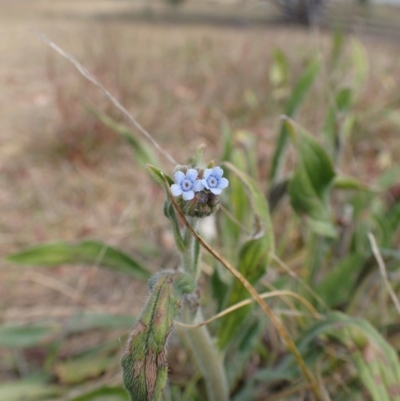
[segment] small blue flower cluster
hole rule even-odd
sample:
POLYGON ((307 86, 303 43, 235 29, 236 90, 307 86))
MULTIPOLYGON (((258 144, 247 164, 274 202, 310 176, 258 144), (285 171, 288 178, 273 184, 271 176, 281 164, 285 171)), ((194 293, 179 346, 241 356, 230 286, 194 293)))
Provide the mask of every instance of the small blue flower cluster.
POLYGON ((223 170, 219 166, 209 169, 205 169, 201 177, 199 177, 199 172, 195 169, 192 168, 187 170, 186 174, 181 171, 177 171, 174 175, 175 180, 175 184, 171 185, 171 191, 174 196, 177 197, 181 195, 185 201, 193 199, 196 191, 197 193, 206 189, 215 195, 221 194, 222 190, 229 185, 229 181, 223 177, 223 170))

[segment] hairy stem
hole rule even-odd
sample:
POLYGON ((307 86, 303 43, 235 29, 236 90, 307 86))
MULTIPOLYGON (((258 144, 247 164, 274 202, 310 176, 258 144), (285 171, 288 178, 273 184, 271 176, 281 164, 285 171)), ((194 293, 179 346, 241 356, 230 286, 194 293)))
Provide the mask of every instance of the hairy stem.
MULTIPOLYGON (((223 363, 223 357, 220 351, 214 345, 211 337, 206 326, 194 329, 184 330, 183 333, 187 344, 189 345, 197 366, 205 381, 208 401, 229 401, 229 391, 227 379, 223 363)), ((187 244, 186 249, 182 254, 182 262, 184 270, 191 275, 197 281, 199 274, 199 250, 195 238, 186 229, 184 235, 184 240, 187 244)), ((195 324, 203 321, 203 319, 200 307, 197 307, 194 317, 189 302, 185 302, 182 313, 182 318, 185 324, 195 324)), ((196 228, 197 219, 192 218, 191 224, 196 228)))
MULTIPOLYGON (((207 393, 207 401, 229 401, 229 392, 227 379, 224 368, 222 355, 215 347, 206 326, 203 326, 195 329, 183 329, 184 336, 191 350, 197 366, 205 381, 207 393)), ((182 317, 184 322, 188 324, 195 324, 203 321, 202 315, 200 310, 198 310, 194 319, 190 310, 190 306, 186 303, 183 308, 182 317)))

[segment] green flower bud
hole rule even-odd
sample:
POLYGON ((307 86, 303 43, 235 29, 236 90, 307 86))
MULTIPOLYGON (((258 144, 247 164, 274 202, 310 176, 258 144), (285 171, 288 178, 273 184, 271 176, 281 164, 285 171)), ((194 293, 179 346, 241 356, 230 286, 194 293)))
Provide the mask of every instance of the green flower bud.
POLYGON ((184 214, 192 217, 203 218, 215 213, 218 210, 220 202, 218 196, 206 190, 202 190, 204 191, 197 192, 192 200, 188 201, 184 201, 182 198, 177 200, 178 205, 180 206, 184 214))
POLYGON ((186 273, 171 271, 165 271, 157 274, 149 280, 150 296, 128 340, 125 352, 121 360, 121 364, 123 371, 123 380, 125 388, 130 395, 132 401, 161 401, 162 392, 166 384, 168 368, 167 361, 167 343, 173 328, 173 321, 178 313, 181 306, 181 297, 185 294, 193 292, 195 284, 192 278, 186 273))

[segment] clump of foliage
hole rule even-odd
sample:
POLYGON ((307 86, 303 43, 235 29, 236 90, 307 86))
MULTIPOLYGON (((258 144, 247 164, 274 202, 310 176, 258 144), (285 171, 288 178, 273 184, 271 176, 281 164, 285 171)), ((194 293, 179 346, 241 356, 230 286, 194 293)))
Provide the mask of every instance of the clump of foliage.
MULTIPOLYGON (((183 400, 235 401, 299 399, 299 394, 308 399, 400 401, 400 365, 396 340, 399 330, 399 314, 396 290, 398 283, 391 277, 399 266, 399 253, 395 247, 399 237, 400 203, 396 196, 389 202, 384 195, 398 178, 398 168, 388 171, 372 186, 345 174, 344 156, 357 120, 355 108, 361 84, 366 75, 366 62, 359 44, 353 46, 354 60, 352 85, 343 86, 338 78, 342 41, 338 35, 334 41, 328 72, 326 119, 320 135, 313 135, 294 121, 321 70, 320 60, 312 59, 294 86, 288 89, 286 80, 288 63, 282 51, 277 51, 271 74, 278 91, 284 89, 287 98, 267 182, 260 181, 255 147, 243 147, 243 134, 239 142, 226 123, 222 129, 221 156, 217 166, 203 163, 201 149, 184 165, 176 165, 173 180, 170 168, 162 167, 152 148, 132 134, 128 128, 97 111, 98 118, 127 139, 141 164, 165 191, 164 215, 170 222, 181 262, 178 270, 165 269, 151 277, 150 271, 122 251, 96 241, 43 244, 12 255, 7 259, 16 263, 43 266, 96 261, 104 266, 144 281, 149 279, 150 295, 128 341, 122 361, 125 387, 134 401, 183 400), (166 347, 174 325, 182 346, 190 356, 173 368, 183 373, 182 381, 168 376, 166 347), (217 234, 207 242, 199 233, 200 220, 212 214, 217 234), (283 167, 291 155, 296 157, 292 168, 283 167), (376 307, 377 296, 383 308, 376 307)), ((104 399, 129 400, 120 380, 88 391, 84 386, 79 396, 70 393, 68 386, 49 384, 52 370, 48 368, 48 375, 27 379, 15 385, 0 386, 0 398, 13 401, 32 393, 35 399, 52 399, 62 394, 70 401, 104 399)), ((37 345, 51 336, 48 347, 56 351, 59 336, 69 334, 51 321, 27 327, 9 326, 0 328, 0 344, 20 348, 37 345)), ((110 343, 90 350, 58 366, 71 377, 75 372, 94 377, 119 364, 118 344, 110 343)), ((68 327, 75 331, 96 327, 127 327, 130 318, 87 314, 76 318, 68 327)))

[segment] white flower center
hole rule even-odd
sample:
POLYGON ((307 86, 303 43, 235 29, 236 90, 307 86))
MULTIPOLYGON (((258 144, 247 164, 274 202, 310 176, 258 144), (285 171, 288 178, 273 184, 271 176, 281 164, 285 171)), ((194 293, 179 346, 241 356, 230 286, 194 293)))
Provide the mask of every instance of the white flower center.
POLYGON ((182 190, 187 191, 191 190, 192 186, 192 182, 190 180, 186 179, 182 181, 181 186, 182 190))
POLYGON ((218 183, 216 178, 212 176, 208 179, 208 185, 213 188, 217 186, 218 183))

